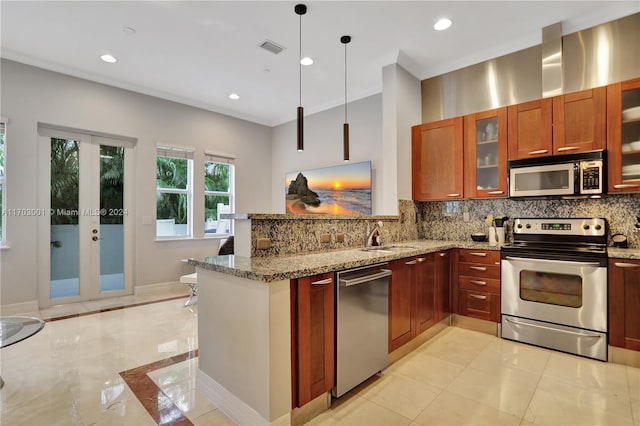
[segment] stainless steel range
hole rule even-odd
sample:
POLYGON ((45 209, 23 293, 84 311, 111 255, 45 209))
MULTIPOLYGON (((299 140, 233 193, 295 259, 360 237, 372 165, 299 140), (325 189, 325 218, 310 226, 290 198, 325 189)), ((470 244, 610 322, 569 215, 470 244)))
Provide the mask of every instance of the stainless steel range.
POLYGON ((606 361, 607 357, 607 219, 597 218, 569 219, 535 219, 522 218, 514 220, 513 231, 513 243, 501 249, 501 337, 606 361))

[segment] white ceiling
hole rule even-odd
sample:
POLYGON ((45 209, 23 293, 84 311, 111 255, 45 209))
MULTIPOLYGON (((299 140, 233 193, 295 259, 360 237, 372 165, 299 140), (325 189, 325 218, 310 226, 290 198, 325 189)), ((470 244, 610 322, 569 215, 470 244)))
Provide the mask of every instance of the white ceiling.
MULTIPOLYGON (((298 53, 299 20, 294 11, 295 1, 125 1, 121 2, 71 1, 3 1, 0 5, 1 57, 191 105, 272 126, 294 119, 299 100, 298 53), (287 47, 281 54, 275 55, 257 47, 265 38, 287 47), (98 57, 107 51, 118 58, 116 65, 102 62, 98 57), (234 102, 227 97, 233 91, 242 98, 234 102), (124 33, 123 27, 135 28, 135 35, 124 33)), ((348 46, 348 98, 352 101, 382 91, 382 66, 398 62, 420 80, 541 43, 541 28, 559 21, 567 34, 640 11, 640 1, 508 1, 496 2, 472 1, 308 1, 308 13, 302 17, 302 53, 313 57, 315 64, 302 68, 302 101, 307 115, 341 104, 344 100, 344 48, 339 40, 341 35, 352 35, 352 41, 348 46), (453 26, 445 32, 434 32, 433 23, 443 15, 453 20, 453 26)))

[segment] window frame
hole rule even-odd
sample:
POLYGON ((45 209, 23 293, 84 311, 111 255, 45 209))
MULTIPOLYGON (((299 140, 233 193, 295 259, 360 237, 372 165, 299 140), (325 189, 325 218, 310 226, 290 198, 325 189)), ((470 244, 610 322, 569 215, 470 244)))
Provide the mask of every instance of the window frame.
POLYGON ((1 205, 0 234, 0 247, 7 247, 6 232, 6 219, 7 215, 6 212, 7 208, 6 201, 6 179, 7 149, 7 130, 8 120, 4 117, 0 117, 0 133, 2 134, 3 142, 2 146, 3 156, 3 172, 0 178, 1 197, 0 201, 1 205))
POLYGON ((156 240, 192 239, 194 234, 193 225, 193 198, 194 176, 193 172, 194 166, 194 155, 195 149, 186 147, 163 145, 158 145, 156 150, 155 161, 156 201, 155 208, 156 212, 155 235, 156 240), (157 224, 158 219, 157 215, 158 199, 158 194, 169 194, 186 195, 187 201, 187 235, 167 235, 159 236, 157 224), (187 161, 187 181, 185 189, 177 188, 167 188, 159 187, 157 180, 158 167, 157 162, 159 157, 168 158, 172 158, 187 161))
MULTIPOLYGON (((234 156, 216 154, 205 151, 205 158, 202 164, 205 172, 207 168, 207 163, 225 164, 229 166, 229 174, 228 179, 229 181, 228 192, 222 191, 214 191, 206 190, 205 186, 203 181, 203 198, 204 203, 203 207, 204 219, 202 223, 204 238, 214 238, 227 237, 234 234, 234 221, 229 219, 229 233, 206 233, 206 196, 225 196, 229 198, 230 213, 235 213, 235 165, 233 161, 234 156)), ((203 174, 203 179, 204 181, 204 172, 203 174)))

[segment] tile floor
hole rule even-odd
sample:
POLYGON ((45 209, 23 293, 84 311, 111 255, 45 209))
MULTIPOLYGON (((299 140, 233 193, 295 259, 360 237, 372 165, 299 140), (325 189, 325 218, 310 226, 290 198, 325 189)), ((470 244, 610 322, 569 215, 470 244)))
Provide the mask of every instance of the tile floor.
MULTIPOLYGON (((0 353, 0 372, 6 383, 0 392, 0 425, 144 425, 165 424, 228 425, 233 422, 194 389, 198 358, 183 355, 197 349, 197 306, 183 309, 184 298, 49 322, 40 333, 22 342, 2 349, 0 353), (153 392, 132 391, 120 373, 142 369, 153 392), (171 415, 161 416, 167 406, 176 407, 171 415), (157 408, 155 422, 149 406, 157 408)), ((453 326, 334 403, 332 409, 311 420, 310 425, 640 425, 640 369, 594 361, 511 342, 453 326)))

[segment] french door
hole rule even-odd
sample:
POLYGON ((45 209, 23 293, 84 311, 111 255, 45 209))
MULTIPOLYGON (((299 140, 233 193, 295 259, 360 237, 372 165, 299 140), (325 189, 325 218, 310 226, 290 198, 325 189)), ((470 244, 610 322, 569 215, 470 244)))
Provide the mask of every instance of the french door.
POLYGON ((39 302, 41 307, 132 294, 132 252, 133 243, 132 178, 134 141, 87 134, 40 126, 39 167, 39 224, 38 228, 39 302))

